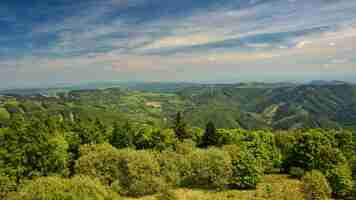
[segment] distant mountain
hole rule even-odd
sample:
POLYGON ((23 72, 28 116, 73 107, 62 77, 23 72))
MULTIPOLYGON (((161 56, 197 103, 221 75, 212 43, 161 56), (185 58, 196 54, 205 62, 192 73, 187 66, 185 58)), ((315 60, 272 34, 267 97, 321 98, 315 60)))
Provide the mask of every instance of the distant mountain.
POLYGON ((96 117, 108 122, 112 122, 124 119, 130 119, 142 123, 155 123, 168 125, 177 111, 183 111, 186 121, 194 126, 203 127, 210 120, 214 121, 217 127, 239 127, 250 129, 270 128, 275 129, 290 129, 316 127, 329 128, 356 128, 356 86, 351 84, 338 81, 325 82, 321 81, 314 81, 308 84, 274 83, 200 84, 190 83, 135 83, 117 85, 111 89, 110 84, 102 84, 103 88, 99 89, 88 87, 80 87, 62 88, 6 91, 2 93, 16 98, 0 97, 0 108, 4 116, 8 115, 5 111, 11 114, 18 112, 34 115, 46 114, 59 115, 65 118, 76 116, 96 117))
POLYGON ((347 82, 334 80, 332 81, 319 80, 316 80, 312 81, 308 84, 311 85, 343 85, 348 84, 347 82))

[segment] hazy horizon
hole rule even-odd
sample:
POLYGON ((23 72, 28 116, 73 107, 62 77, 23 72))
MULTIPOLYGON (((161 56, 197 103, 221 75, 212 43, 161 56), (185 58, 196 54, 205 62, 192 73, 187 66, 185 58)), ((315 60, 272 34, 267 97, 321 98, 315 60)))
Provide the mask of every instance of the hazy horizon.
POLYGON ((0 34, 0 89, 15 88, 49 87, 59 84, 81 84, 91 82, 119 81, 124 82, 193 82, 202 83, 206 82, 223 83, 248 82, 309 82, 313 80, 338 80, 356 83, 356 1, 340 0, 188 0, 104 0, 100 1, 90 0, 71 1, 67 0, 56 0, 48 2, 33 0, 23 1, 5 0, 0 3, 0 25, 2 30, 0 34))

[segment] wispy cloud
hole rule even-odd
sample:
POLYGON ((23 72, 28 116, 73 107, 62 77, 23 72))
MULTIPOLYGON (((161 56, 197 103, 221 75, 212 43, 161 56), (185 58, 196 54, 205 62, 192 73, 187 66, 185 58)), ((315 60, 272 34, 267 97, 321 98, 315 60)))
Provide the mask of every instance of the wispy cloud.
MULTIPOLYGON (((272 69, 288 72, 292 66, 297 71, 306 73, 326 69, 321 67, 328 63, 328 70, 336 68, 341 71, 347 71, 351 68, 355 69, 354 56, 356 37, 356 2, 344 0, 333 1, 321 0, 309 1, 305 0, 289 1, 280 0, 270 1, 263 0, 223 1, 208 0, 204 3, 197 1, 183 0, 179 2, 171 0, 113 0, 93 1, 89 0, 61 4, 57 6, 39 5, 32 10, 39 12, 37 17, 28 12, 29 20, 9 14, 0 15, 0 24, 4 23, 3 27, 8 26, 4 34, 0 35, 0 58, 5 61, 0 62, 0 73, 6 69, 9 77, 9 69, 13 69, 13 76, 18 75, 19 71, 52 73, 56 72, 60 75, 64 71, 74 71, 78 77, 83 76, 77 71, 93 71, 111 78, 127 76, 129 78, 140 72, 152 73, 149 77, 161 77, 163 73, 176 73, 182 77, 189 74, 198 79, 205 79, 195 72, 199 69, 224 70, 234 73, 263 67, 265 71, 272 69), (15 33, 10 22, 14 22, 20 27, 15 33)), ((0 5, 0 11, 5 9, 0 5)), ((213 72, 208 76, 214 76, 213 72)), ((39 77, 34 75, 34 79, 39 77)))

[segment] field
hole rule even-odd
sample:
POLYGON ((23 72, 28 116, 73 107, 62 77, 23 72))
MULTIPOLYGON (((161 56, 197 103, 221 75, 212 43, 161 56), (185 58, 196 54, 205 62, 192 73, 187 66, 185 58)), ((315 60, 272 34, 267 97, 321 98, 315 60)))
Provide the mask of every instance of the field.
MULTIPOLYGON (((198 189, 176 189, 175 192, 179 200, 244 200, 260 200, 264 199, 283 200, 299 200, 304 199, 302 188, 301 181, 294 179, 289 178, 288 175, 273 174, 271 175, 266 175, 263 179, 261 183, 259 183, 256 190, 228 190, 219 192, 215 191, 210 191, 198 189)), ((156 200, 155 196, 147 196, 140 198, 124 198, 124 200, 156 200)))

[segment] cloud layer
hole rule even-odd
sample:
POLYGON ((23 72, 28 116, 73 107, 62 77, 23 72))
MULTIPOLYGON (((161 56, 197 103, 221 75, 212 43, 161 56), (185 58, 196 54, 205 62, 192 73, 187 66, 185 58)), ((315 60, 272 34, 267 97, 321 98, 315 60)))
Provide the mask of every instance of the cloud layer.
POLYGON ((179 1, 169 0, 110 0, 96 1, 92 0, 80 1, 59 0, 54 3, 46 3, 32 0, 22 4, 4 1, 0 3, 0 25, 4 31, 0 35, 0 80, 3 87, 47 84, 59 82, 75 82, 108 80, 161 81, 246 81, 250 80, 265 81, 300 81, 317 78, 350 80, 356 77, 356 2, 347 0, 219 0, 183 0, 179 1))

